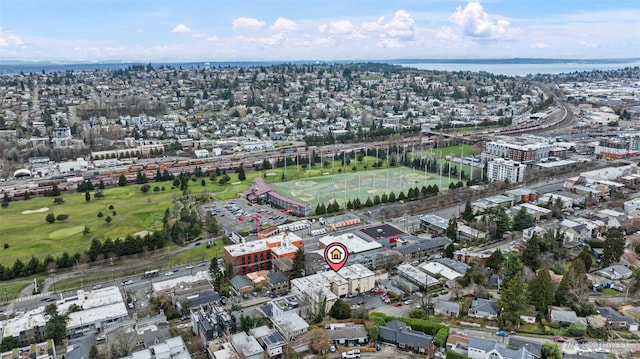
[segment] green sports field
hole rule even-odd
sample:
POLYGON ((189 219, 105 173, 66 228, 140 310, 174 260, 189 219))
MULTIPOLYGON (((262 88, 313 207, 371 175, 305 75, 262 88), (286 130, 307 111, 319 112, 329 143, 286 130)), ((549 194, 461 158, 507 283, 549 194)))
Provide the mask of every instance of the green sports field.
POLYGON ((293 199, 309 204, 312 208, 321 203, 327 204, 335 200, 343 207, 348 200, 359 198, 363 203, 370 197, 373 201, 374 196, 392 192, 397 196, 401 192, 407 193, 410 188, 436 185, 442 190, 446 190, 451 182, 457 182, 457 178, 452 178, 450 182, 448 177, 404 167, 392 167, 380 169, 345 173, 332 175, 326 174, 322 176, 269 184, 279 193, 293 199))

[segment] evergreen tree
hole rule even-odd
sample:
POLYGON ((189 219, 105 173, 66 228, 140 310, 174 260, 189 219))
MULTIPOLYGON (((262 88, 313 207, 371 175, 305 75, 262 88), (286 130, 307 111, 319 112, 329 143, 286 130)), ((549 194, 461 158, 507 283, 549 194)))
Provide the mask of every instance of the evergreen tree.
POLYGON ((123 174, 121 174, 118 179, 118 186, 122 187, 127 185, 127 179, 125 175, 123 174))
POLYGON ((351 311, 349 305, 339 298, 332 306, 330 309, 329 314, 332 317, 339 320, 345 319, 349 319, 351 316, 351 311))
POLYGON ((243 163, 240 163, 240 164, 237 171, 238 175, 238 179, 239 181, 243 181, 246 180, 246 176, 244 168, 243 163))
POLYGON ((501 310, 500 316, 501 316, 503 322, 508 321, 513 324, 516 324, 519 320, 520 311, 522 310, 527 302, 528 297, 527 290, 528 290, 527 285, 523 280, 520 271, 517 274, 513 276, 501 290, 500 297, 497 302, 498 306, 501 310))
POLYGON ((453 241, 457 241, 458 239, 458 227, 457 220, 454 218, 450 218, 446 229, 445 232, 446 237, 452 240, 453 241))
POLYGON ((444 252, 444 257, 447 258, 453 258, 455 250, 455 247, 453 243, 451 243, 445 247, 444 252))
POLYGON ((583 260, 578 259, 573 261, 568 271, 564 275, 556 291, 555 302, 558 305, 569 305, 575 310, 580 310, 585 302, 587 301, 589 292, 589 282, 586 273, 583 260))
POLYGON ((533 216, 529 214, 525 208, 526 207, 521 207, 514 217, 513 222, 513 229, 519 231, 532 226, 533 224, 533 216))
POLYGON ((465 207, 462 217, 465 221, 469 222, 473 220, 473 212, 470 201, 467 201, 465 205, 465 207))
POLYGON ((547 266, 539 269, 535 277, 531 281, 529 285, 530 292, 530 302, 536 306, 536 310, 542 314, 546 313, 547 306, 553 304, 554 298, 554 287, 547 266))
POLYGON ((295 278, 299 278, 305 275, 305 255, 303 250, 302 249, 298 249, 294 257, 292 265, 292 269, 293 277, 295 278))
POLYGON ((606 238, 604 243, 603 252, 601 260, 601 265, 604 267, 617 263, 624 252, 624 248, 626 240, 624 234, 623 229, 619 227, 610 227, 607 231, 605 236, 606 238))
POLYGON ((500 249, 496 249, 490 256, 487 261, 486 263, 486 267, 491 269, 492 271, 497 272, 502 268, 505 260, 505 257, 500 249))
POLYGON ((89 191, 86 191, 85 194, 85 201, 89 202, 91 198, 91 195, 89 191))

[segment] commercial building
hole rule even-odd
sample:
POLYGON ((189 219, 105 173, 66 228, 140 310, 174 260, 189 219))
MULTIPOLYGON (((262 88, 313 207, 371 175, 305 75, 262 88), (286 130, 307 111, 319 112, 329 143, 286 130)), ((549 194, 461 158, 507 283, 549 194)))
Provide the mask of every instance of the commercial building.
POLYGON ((390 248, 396 246, 396 242, 400 236, 406 234, 406 233, 395 227, 391 225, 387 224, 383 224, 360 229, 355 232, 356 234, 360 236, 366 240, 375 241, 381 244, 382 246, 390 248))
POLYGON ((308 216, 310 212, 309 206, 305 203, 289 198, 274 191, 272 187, 266 183, 262 177, 257 177, 252 183, 251 187, 242 194, 250 201, 255 202, 259 201, 263 203, 267 203, 277 207, 289 210, 295 215, 304 216, 308 216))
POLYGON ((245 274, 262 270, 272 270, 272 259, 287 258, 293 259, 296 253, 299 249, 303 249, 303 242, 301 238, 295 234, 288 232, 265 239, 225 246, 224 253, 225 262, 232 264, 234 274, 245 275, 245 274))
POLYGON ((503 181, 507 180, 512 183, 524 181, 526 166, 521 163, 516 161, 497 158, 487 163, 487 176, 489 180, 494 181, 498 180, 503 181))

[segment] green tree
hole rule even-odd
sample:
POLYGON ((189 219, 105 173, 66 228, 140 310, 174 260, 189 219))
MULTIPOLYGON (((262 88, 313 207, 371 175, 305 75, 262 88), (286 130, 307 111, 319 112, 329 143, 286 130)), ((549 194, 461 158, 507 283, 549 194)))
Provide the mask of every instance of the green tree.
POLYGON ((450 218, 446 229, 445 232, 446 237, 447 237, 453 241, 457 241, 458 237, 458 227, 457 220, 454 218, 450 218))
POLYGON ((298 249, 294 257, 292 265, 292 270, 294 278, 299 278, 305 275, 304 270, 305 272, 305 255, 303 250, 302 249, 298 249))
POLYGON ((62 222, 68 219, 69 217, 69 215, 67 214, 60 214, 56 216, 56 220, 60 222, 62 222))
POLYGON ((118 179, 118 186, 122 187, 127 185, 127 179, 125 175, 123 174, 121 174, 118 179))
POLYGON ((111 216, 107 216, 105 219, 105 221, 108 223, 106 224, 110 224, 112 222, 112 218, 111 216))
POLYGON ((498 306, 501 310, 500 314, 503 322, 508 321, 513 324, 517 323, 519 320, 519 315, 524 306, 527 302, 528 297, 527 290, 527 284, 523 281, 521 273, 518 273, 513 276, 501 290, 500 297, 497 302, 498 306))
POLYGON ((91 198, 91 195, 89 191, 86 191, 85 194, 85 201, 89 202, 91 198))
POLYGON ((530 301, 540 313, 546 313, 547 306, 553 304, 554 298, 554 287, 547 266, 539 269, 535 277, 531 281, 529 285, 530 301))
POLYGON ((497 249, 491 254, 486 263, 486 267, 491 269, 492 271, 497 272, 502 268, 505 260, 505 257, 500 249, 497 249))
POLYGON ((45 218, 46 222, 50 223, 50 224, 55 222, 55 215, 52 213, 48 213, 45 218))
POLYGON ((220 291, 222 287, 224 279, 224 275, 220 269, 218 262, 218 257, 213 257, 210 262, 209 271, 210 275, 214 282, 216 289, 216 290, 220 291))
POLYGON ((492 210, 491 218, 494 222, 496 226, 496 238, 499 238, 503 236, 505 232, 509 231, 511 228, 511 219, 507 213, 504 207, 498 206, 492 210))
POLYGON ((10 203, 11 199, 8 194, 9 193, 5 192, 3 197, 2 206, 4 208, 8 207, 9 203, 10 203))
POLYGON ((246 332, 247 332, 254 327, 255 323, 255 322, 254 318, 249 315, 247 315, 241 314, 240 319, 240 330, 246 332))
POLYGON ((351 317, 351 311, 349 305, 340 299, 338 299, 332 306, 330 309, 329 314, 332 317, 336 319, 347 319, 351 317))
POLYGON ((472 207, 470 201, 467 201, 465 205, 465 208, 463 212, 462 217, 465 221, 469 222, 473 220, 474 217, 472 207))
POLYGON ((519 231, 532 226, 533 224, 533 216, 526 211, 525 207, 521 207, 519 211, 516 214, 513 219, 513 229, 519 231))
POLYGON ((21 346, 20 340, 16 337, 12 336, 8 336, 4 338, 0 344, 0 352, 7 352, 12 350, 21 346))
POLYGON ((48 319, 45 326, 45 330, 44 334, 45 338, 50 338, 54 340, 58 344, 62 344, 62 340, 66 338, 66 334, 68 317, 67 315, 63 315, 58 313, 56 304, 49 304, 45 309, 44 313, 46 318, 48 319))
POLYGON ((556 343, 543 343, 541 349, 541 359, 562 359, 563 357, 559 347, 556 343))
POLYGON ((624 246, 626 240, 624 234, 623 229, 619 227, 610 227, 607 231, 605 236, 606 238, 604 242, 602 258, 601 259, 601 265, 604 267, 617 263, 624 252, 624 246))
POLYGON ((541 244, 541 240, 534 234, 531 239, 527 243, 527 244, 522 253, 522 262, 526 265, 530 267, 534 271, 538 269, 540 264, 541 244))
POLYGON ((447 258, 453 258, 455 250, 455 247, 453 243, 451 243, 445 247, 444 252, 444 257, 447 258))
POLYGON ((243 181, 246 180, 246 176, 245 171, 243 164, 244 163, 240 163, 240 164, 237 171, 238 175, 238 179, 239 181, 243 181))
POLYGON ((379 338, 379 326, 377 325, 373 325, 369 330, 368 332, 369 336, 369 340, 373 342, 377 341, 379 338))
POLYGON ((588 298, 589 290, 589 284, 583 260, 578 259, 573 261, 568 271, 564 275, 556 291, 555 302, 558 305, 569 305, 576 311, 580 310, 588 298))

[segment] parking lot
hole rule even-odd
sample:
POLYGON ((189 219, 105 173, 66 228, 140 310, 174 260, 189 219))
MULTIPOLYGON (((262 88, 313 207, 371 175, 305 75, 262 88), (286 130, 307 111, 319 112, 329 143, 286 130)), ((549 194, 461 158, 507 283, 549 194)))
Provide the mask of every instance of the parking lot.
POLYGON ((277 226, 282 224, 289 220, 296 220, 284 211, 272 207, 268 205, 252 204, 243 199, 238 200, 224 201, 216 201, 211 204, 203 206, 203 210, 209 212, 216 220, 219 225, 226 230, 229 235, 234 232, 240 234, 244 234, 247 240, 256 240, 255 231, 257 225, 256 221, 259 221, 261 228, 264 229, 270 226, 277 226), (251 231, 250 235, 245 234, 251 231))

